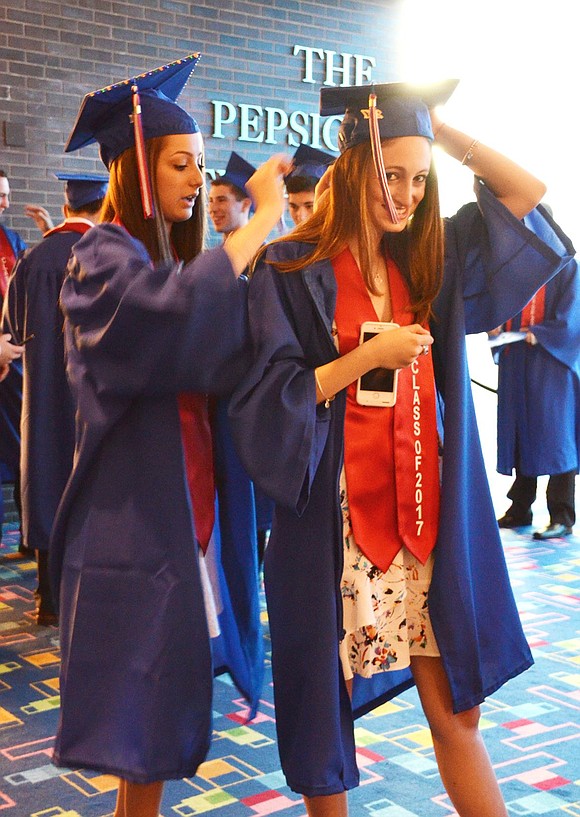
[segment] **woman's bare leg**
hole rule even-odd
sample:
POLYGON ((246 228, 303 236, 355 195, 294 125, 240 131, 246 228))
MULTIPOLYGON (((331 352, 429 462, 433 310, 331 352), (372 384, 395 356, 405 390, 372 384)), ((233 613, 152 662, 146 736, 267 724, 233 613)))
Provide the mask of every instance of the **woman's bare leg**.
POLYGON ((348 810, 347 795, 346 791, 338 794, 312 797, 308 797, 304 796, 304 800, 309 817, 348 817, 348 810))
POLYGON ((457 714, 453 714, 451 694, 448 681, 440 659, 427 657, 412 657, 411 666, 421 702, 431 730, 436 758, 443 783, 456 811, 463 817, 507 817, 507 811, 488 755, 479 730, 479 707, 457 714))
POLYGON ((163 780, 147 784, 133 783, 120 778, 114 817, 158 817, 163 790, 163 780))

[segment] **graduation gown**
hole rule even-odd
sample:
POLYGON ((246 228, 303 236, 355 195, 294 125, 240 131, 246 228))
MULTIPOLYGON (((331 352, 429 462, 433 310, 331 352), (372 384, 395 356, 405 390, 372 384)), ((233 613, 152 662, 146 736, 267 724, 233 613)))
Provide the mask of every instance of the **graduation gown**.
MULTIPOLYGON (((339 661, 339 641, 343 636, 340 588, 343 543, 338 481, 342 464, 345 391, 339 393, 329 407, 317 403, 313 369, 337 357, 331 333, 337 287, 330 261, 321 261, 295 273, 280 274, 262 260, 250 284, 250 319, 255 362, 231 401, 236 443, 252 479, 276 501, 272 533, 264 562, 270 627, 279 750, 286 778, 291 789, 309 796, 334 794, 358 784, 351 709, 339 661)), ((539 208, 524 226, 478 181, 478 202, 467 205, 447 221, 444 280, 431 328, 438 404, 444 441, 440 521, 430 599, 431 618, 452 693, 454 712, 470 709, 532 663, 511 590, 485 472, 472 399, 464 335, 496 326, 523 307, 534 292, 570 258, 571 245, 539 208)), ((413 684, 409 669, 354 679, 353 715, 361 715, 413 684)), ((312 247, 292 241, 270 246, 266 259, 287 260, 306 256, 312 247)))
MULTIPOLYGON (((498 364, 498 416, 497 420, 498 472, 509 476, 517 466, 518 473, 531 477, 578 471, 580 443, 580 276, 577 261, 573 258, 559 274, 546 285, 544 320, 530 328, 537 340, 536 346, 521 341, 494 349, 494 358, 498 364)), ((512 327, 516 332, 521 327, 520 313, 513 318, 512 327)))
MULTIPOLYGON (((215 454, 219 521, 208 549, 209 570, 216 590, 221 634, 215 641, 213 662, 203 597, 192 509, 186 478, 177 394, 186 391, 224 395, 233 387, 246 367, 247 319, 246 284, 236 279, 226 253, 220 248, 204 253, 181 269, 175 264, 152 266, 143 246, 116 225, 95 226, 75 246, 73 262, 62 290, 68 372, 77 407, 75 464, 57 513, 49 550, 54 588, 60 592, 61 660, 61 711, 53 761, 60 766, 89 768, 141 783, 194 775, 208 749, 211 730, 212 675, 227 669, 254 710, 261 687, 263 664, 257 585, 255 520, 251 488, 228 439, 218 435, 215 454)), ((227 433, 226 412, 218 406, 214 423, 227 433)))
POLYGON ((72 466, 74 447, 74 405, 65 370, 63 335, 63 317, 59 304, 60 291, 72 248, 89 224, 77 222, 68 222, 65 231, 52 232, 23 254, 16 263, 4 301, 3 331, 9 332, 17 341, 34 334, 25 351, 21 432, 21 476, 22 530, 24 542, 32 549, 47 550, 54 516, 72 466))

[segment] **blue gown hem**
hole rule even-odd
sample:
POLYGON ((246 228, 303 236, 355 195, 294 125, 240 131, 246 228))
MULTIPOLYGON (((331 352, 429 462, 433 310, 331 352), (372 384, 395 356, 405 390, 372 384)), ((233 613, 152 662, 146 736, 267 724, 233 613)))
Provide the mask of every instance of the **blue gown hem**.
POLYGON ((357 707, 353 711, 353 718, 357 719, 367 714, 376 708, 388 702, 412 687, 416 685, 413 677, 399 684, 395 687, 391 688, 383 694, 357 707))
POLYGON ((453 710, 454 714, 458 714, 461 712, 467 711, 482 703, 491 695, 497 691, 513 678, 526 671, 535 663, 532 657, 525 661, 507 675, 487 686, 485 690, 478 694, 467 699, 458 699, 454 701, 453 710))
POLYGON ((311 786, 291 783, 288 779, 286 781, 289 788, 296 793, 308 797, 326 796, 340 794, 360 786, 360 779, 358 775, 356 777, 345 781, 340 780, 335 785, 321 786, 311 786))
POLYGON ((79 759, 65 759, 55 752, 51 762, 58 768, 68 769, 72 771, 80 769, 93 771, 118 777, 132 783, 146 784, 160 781, 171 780, 177 780, 185 778, 193 778, 196 774, 199 767, 203 762, 207 753, 200 757, 198 762, 189 766, 185 769, 178 771, 160 771, 156 774, 138 775, 131 771, 122 770, 118 768, 105 764, 101 764, 79 759))

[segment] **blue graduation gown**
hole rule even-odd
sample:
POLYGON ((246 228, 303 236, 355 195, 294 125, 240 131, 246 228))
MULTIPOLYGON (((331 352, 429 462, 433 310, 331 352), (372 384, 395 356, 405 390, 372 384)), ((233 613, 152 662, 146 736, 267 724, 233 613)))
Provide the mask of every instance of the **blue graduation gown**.
MULTIPOLYGON (((493 356, 498 364, 498 415, 497 420, 498 472, 509 476, 516 465, 520 474, 533 477, 548 474, 559 474, 578 470, 580 443, 580 275, 577 262, 574 258, 561 272, 546 285, 544 320, 532 328, 537 340, 537 345, 520 342, 499 347, 493 356), (519 456, 516 456, 516 440, 519 456)), ((519 330, 521 323, 521 312, 513 318, 513 330, 519 330)))
MULTIPOLYGON (((276 501, 273 527, 264 562, 271 637, 278 740, 282 764, 290 788, 309 796, 335 794, 358 784, 352 718, 369 710, 413 684, 410 670, 382 673, 367 680, 355 675, 352 710, 339 662, 339 640, 342 636, 342 606, 339 587, 342 569, 342 528, 338 486, 342 460, 345 391, 339 393, 329 407, 316 403, 314 368, 337 357, 331 334, 337 288, 331 263, 324 260, 295 273, 279 274, 262 260, 250 284, 250 322, 254 345, 254 364, 230 403, 236 443, 252 479, 276 501)), ((473 707, 532 662, 512 594, 484 468, 471 393, 464 334, 496 326, 519 309, 570 258, 570 242, 537 211, 527 228, 478 182, 478 204, 471 203, 446 222, 445 280, 435 310, 433 354, 444 442, 440 524, 430 596, 431 618, 451 688, 455 712, 473 707)), ((270 246, 267 259, 294 260, 312 251, 308 245, 290 242, 270 246)))
POLYGON ((63 334, 63 317, 59 305, 59 295, 72 248, 82 235, 72 225, 66 232, 52 233, 22 255, 16 263, 4 301, 3 331, 11 333, 16 342, 34 334, 25 351, 21 439, 21 490, 23 539, 31 549, 47 550, 54 516, 72 466, 74 447, 74 404, 65 373, 63 334))
MULTIPOLYGON (((216 482, 220 491, 210 573, 217 572, 221 634, 214 646, 214 664, 202 594, 191 503, 186 480, 177 394, 186 391, 226 395, 246 368, 247 321, 246 284, 236 280, 226 253, 220 248, 203 254, 180 270, 175 264, 152 267, 144 247, 121 228, 110 224, 94 227, 76 244, 70 271, 62 290, 68 372, 77 407, 75 464, 56 516, 49 552, 54 587, 60 591, 61 651, 61 713, 53 760, 60 766, 89 768, 137 782, 192 776, 207 754, 211 730, 212 672, 228 670, 254 709, 261 687, 263 660, 259 616, 253 494, 230 443, 221 433, 216 442, 216 482), (238 513, 234 524, 227 513, 238 513)), ((218 406, 214 423, 227 434, 226 411, 218 406)))

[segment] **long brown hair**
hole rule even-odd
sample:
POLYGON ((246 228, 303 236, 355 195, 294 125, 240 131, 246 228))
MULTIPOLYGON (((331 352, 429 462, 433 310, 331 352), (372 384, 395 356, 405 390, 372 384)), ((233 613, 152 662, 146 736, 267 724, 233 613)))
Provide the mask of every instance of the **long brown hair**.
MULTIPOLYGON (((129 233, 144 244, 152 260, 158 262, 162 255, 155 220, 146 220, 143 216, 135 147, 133 146, 122 153, 111 165, 109 185, 100 220, 102 222, 111 222, 117 216, 129 233)), ((204 249, 207 229, 205 198, 205 189, 201 189, 194 207, 192 217, 187 221, 173 223, 171 230, 170 239, 179 259, 187 263, 195 257, 204 249)), ((159 207, 156 192, 156 171, 158 159, 167 137, 163 136, 150 139, 145 143, 147 160, 152 182, 155 205, 158 211, 159 207)))
MULTIPOLYGON (((330 188, 312 216, 288 234, 271 242, 300 241, 315 245, 312 252, 292 262, 273 263, 280 272, 289 272, 301 269, 317 261, 335 257, 353 237, 357 239, 361 271, 368 289, 379 295, 371 273, 371 237, 370 204, 367 186, 361 183, 369 172, 372 161, 370 143, 363 143, 349 149, 339 156, 334 165, 330 188)), ((443 224, 440 213, 438 186, 433 162, 426 182, 425 195, 403 233, 385 233, 383 240, 385 247, 397 263, 410 288, 412 310, 421 323, 432 316, 432 304, 441 287, 443 268, 444 244, 443 224)))

